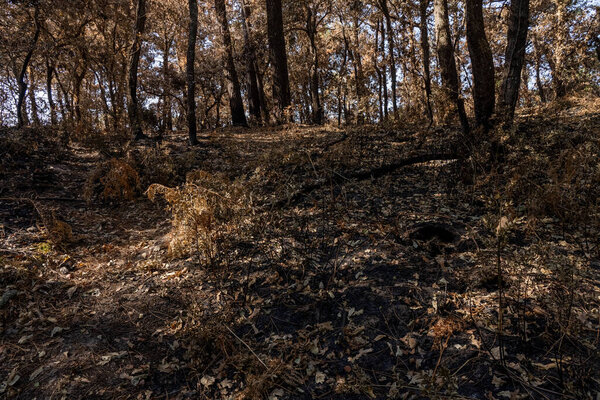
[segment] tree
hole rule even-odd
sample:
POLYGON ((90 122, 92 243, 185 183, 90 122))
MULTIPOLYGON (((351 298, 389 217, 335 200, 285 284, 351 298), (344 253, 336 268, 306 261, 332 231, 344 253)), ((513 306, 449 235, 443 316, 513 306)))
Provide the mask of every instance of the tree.
MULTIPOLYGON (((566 50, 568 46, 569 31, 568 20, 568 12, 567 8, 571 1, 569 0, 554 0, 555 10, 555 26, 553 30, 555 37, 555 41, 549 61, 553 77, 553 84, 556 98, 563 98, 566 94, 566 85, 565 81, 566 75, 565 67, 566 57, 566 50)), ((511 17, 512 15, 512 7, 511 9, 511 17)))
POLYGON ((215 0, 215 7, 217 16, 221 29, 221 34, 225 52, 224 56, 226 69, 227 84, 232 122, 234 126, 247 126, 247 122, 244 109, 240 84, 234 61, 232 41, 229 29, 225 4, 224 0, 215 0))
POLYGON ((195 67, 196 42, 198 27, 198 7, 197 0, 189 0, 189 21, 188 42, 186 64, 187 101, 187 117, 188 133, 190 145, 195 145, 198 143, 197 138, 196 105, 195 94, 196 90, 195 67))
POLYGON ((188 17, 189 15, 187 38, 187 45, 185 69, 186 73, 186 117, 189 142, 191 146, 198 144, 197 137, 196 95, 196 78, 195 71, 196 45, 198 30, 198 7, 197 0, 188 0, 188 17))
POLYGON ((50 116, 51 125, 55 125, 58 123, 57 119, 56 110, 56 106, 53 98, 52 85, 53 76, 55 69, 55 67, 47 57, 46 60, 46 90, 50 116))
POLYGON ((267 29, 270 60, 273 70, 273 97, 276 107, 276 112, 275 117, 278 123, 284 122, 286 109, 291 105, 291 99, 287 55, 284 32, 281 0, 265 0, 266 4, 267 20, 267 29))
POLYGON ((146 20, 146 0, 136 0, 136 8, 134 30, 134 38, 131 47, 131 52, 129 64, 128 83, 129 92, 128 105, 128 112, 130 123, 130 127, 134 140, 138 140, 145 137, 141 124, 141 111, 138 104, 137 93, 138 70, 142 44, 142 36, 144 32, 146 20))
POLYGON ((529 0, 512 0, 510 5, 507 38, 507 44, 505 54, 505 61, 503 78, 499 101, 499 106, 502 118, 507 126, 511 126, 514 116, 515 108, 517 104, 521 79, 521 72, 524 63, 527 34, 529 23, 529 0))
POLYGON ((28 86, 25 79, 32 57, 40 36, 41 28, 39 17, 40 12, 39 3, 36 2, 34 8, 34 14, 33 18, 34 26, 34 34, 28 50, 21 66, 17 81, 18 85, 17 115, 18 119, 17 125, 20 129, 25 123, 25 120, 23 116, 24 101, 28 86))
POLYGON ((242 4, 241 10, 244 39, 244 52, 246 63, 246 70, 247 78, 249 111, 252 118, 261 126, 263 119, 268 123, 268 115, 264 98, 264 92, 258 74, 258 66, 256 53, 254 45, 251 40, 251 27, 249 21, 252 10, 245 0, 241 0, 242 4))
POLYGON ((320 38, 318 30, 320 25, 325 21, 330 12, 330 4, 326 1, 320 0, 318 1, 307 1, 303 3, 298 11, 299 25, 291 30, 296 31, 301 31, 305 33, 308 40, 304 54, 310 57, 303 57, 308 63, 307 69, 308 71, 308 101, 305 102, 306 105, 305 110, 308 110, 308 104, 310 104, 310 113, 307 111, 306 115, 310 114, 310 123, 319 125, 323 123, 324 117, 324 112, 321 97, 321 73, 319 48, 318 43, 320 38))
POLYGON ((462 127, 463 132, 467 133, 469 129, 468 121, 464 107, 464 103, 460 95, 459 82, 450 31, 447 0, 434 0, 434 14, 437 45, 438 60, 442 82, 447 99, 451 101, 456 106, 462 127))
POLYGON ((384 16, 386 25, 388 45, 388 52, 389 60, 388 62, 390 70, 391 78, 392 104, 393 108, 394 118, 398 118, 397 84, 397 74, 395 56, 395 50, 394 33, 392 27, 391 17, 388 5, 387 0, 378 0, 378 5, 384 16))
POLYGON ((486 35, 485 31, 482 7, 482 0, 466 0, 466 16, 467 40, 469 52, 471 60, 473 79, 473 96, 475 119, 477 125, 489 128, 490 119, 494 111, 495 103, 495 82, 493 58, 492 53, 486 35))
POLYGON ((420 32, 421 38, 420 42, 421 46, 423 61, 423 77, 425 89, 426 101, 426 110, 430 124, 433 123, 433 111, 431 105, 431 84, 430 61, 430 54, 429 39, 427 19, 427 11, 429 3, 429 0, 419 0, 420 32))

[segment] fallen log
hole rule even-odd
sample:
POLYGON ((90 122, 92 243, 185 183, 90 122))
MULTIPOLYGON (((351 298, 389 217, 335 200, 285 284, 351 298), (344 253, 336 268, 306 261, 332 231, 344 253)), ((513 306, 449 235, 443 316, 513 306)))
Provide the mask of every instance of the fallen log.
POLYGON ((345 180, 353 180, 361 181, 369 179, 376 179, 394 172, 400 168, 432 161, 451 161, 460 158, 455 154, 443 153, 441 154, 429 154, 411 157, 394 163, 383 165, 373 169, 365 171, 361 171, 344 176, 338 174, 338 177, 333 177, 326 179, 320 179, 316 182, 306 185, 287 198, 278 200, 268 205, 271 209, 281 207, 293 205, 312 192, 328 184, 337 183, 343 178, 345 180))

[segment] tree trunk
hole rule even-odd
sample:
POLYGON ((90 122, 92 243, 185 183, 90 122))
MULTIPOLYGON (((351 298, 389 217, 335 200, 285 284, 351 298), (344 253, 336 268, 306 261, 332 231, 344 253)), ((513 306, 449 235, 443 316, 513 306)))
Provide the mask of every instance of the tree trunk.
POLYGON ((345 116, 346 115, 345 104, 345 82, 346 70, 348 55, 348 47, 346 39, 344 42, 344 47, 342 61, 338 75, 338 91, 337 95, 338 99, 338 126, 341 126, 342 114, 345 116))
POLYGON ((514 117, 514 113, 518 99, 521 80, 521 72, 524 62, 526 44, 529 19, 529 0, 512 0, 510 5, 508 31, 507 36, 507 45, 505 55, 505 60, 504 73, 499 102, 502 115, 505 125, 510 126, 514 117))
POLYGON ((546 101, 545 91, 543 87, 543 84, 541 80, 541 71, 540 73, 541 65, 541 56, 539 50, 539 46, 535 34, 533 38, 533 43, 535 62, 536 85, 538 90, 538 94, 540 98, 541 103, 545 103, 546 101))
POLYGON ((38 108, 35 96, 35 78, 32 70, 30 66, 28 69, 28 74, 31 85, 31 89, 28 92, 30 105, 31 115, 34 126, 40 126, 40 121, 39 117, 38 108))
POLYGON ((365 97, 366 92, 365 81, 365 77, 362 62, 362 56, 360 50, 359 22, 359 14, 363 6, 361 0, 355 0, 352 6, 353 16, 352 32, 353 36, 353 45, 349 53, 354 66, 356 90, 357 104, 357 114, 356 121, 359 126, 365 123, 365 114, 366 110, 365 97))
POLYGON ((109 103, 104 84, 104 80, 102 74, 98 71, 94 71, 94 76, 95 76, 98 88, 99 88, 102 101, 104 108, 103 113, 104 113, 103 117, 105 129, 108 129, 110 120, 108 119, 111 114, 109 103))
POLYGON ((383 86, 382 73, 380 68, 378 64, 379 36, 380 32, 380 27, 383 23, 378 18, 375 33, 375 49, 377 49, 373 52, 372 61, 377 77, 377 90, 378 100, 379 122, 381 122, 384 120, 383 107, 383 86))
POLYGON ((57 125, 57 121, 56 108, 53 97, 52 86, 53 75, 55 70, 54 64, 53 66, 48 58, 46 61, 46 88, 50 117, 51 125, 57 125))
POLYGON ((527 66, 527 58, 525 58, 523 67, 521 73, 521 89, 522 96, 527 107, 531 107, 531 98, 529 88, 529 72, 527 66))
POLYGON ((263 122, 268 123, 270 119, 269 113, 269 109, 265 93, 264 87, 264 83, 263 74, 258 68, 258 63, 257 61, 255 68, 257 75, 258 92, 260 97, 260 102, 263 122))
POLYGON ((82 120, 81 103, 81 87, 87 71, 87 51, 83 50, 80 55, 75 68, 74 73, 73 103, 73 108, 75 115, 75 121, 80 124, 82 120))
POLYGON ((469 128, 464 106, 464 102, 460 96, 459 81, 451 38, 448 13, 448 7, 447 0, 434 0, 434 14, 437 45, 438 60, 440 67, 442 82, 446 95, 451 102, 456 106, 464 134, 469 132, 469 128))
POLYGON ((317 28, 317 16, 309 6, 306 6, 306 10, 307 14, 306 19, 306 30, 309 40, 312 59, 310 70, 310 83, 311 111, 312 113, 311 118, 313 124, 320 125, 323 123, 323 108, 321 104, 319 89, 320 85, 319 72, 319 60, 316 42, 317 28))
POLYGON ((169 38, 165 38, 164 42, 163 55, 162 72, 163 76, 162 91, 162 99, 161 122, 160 130, 162 135, 167 131, 171 131, 172 129, 171 102, 169 96, 168 82, 169 82, 168 72, 169 70, 169 55, 172 41, 173 40, 169 38))
POLYGON ((242 0, 241 5, 242 24, 244 36, 244 52, 246 60, 247 89, 248 93, 248 99, 250 116, 258 125, 262 125, 261 96, 259 89, 260 86, 258 81, 257 66, 257 59, 254 47, 250 37, 250 24, 248 20, 251 14, 251 8, 246 4, 245 0, 242 0))
POLYGON ((392 104, 393 108, 394 118, 397 119, 398 117, 397 84, 397 73, 395 57, 395 51, 394 34, 392 28, 391 16, 388 8, 387 0, 379 0, 380 8, 385 18, 387 33, 389 64, 391 78, 392 104))
POLYGON ((25 126, 25 121, 23 111, 24 101, 28 86, 25 80, 25 78, 27 71, 41 32, 41 25, 39 22, 39 6, 37 2, 34 13, 34 20, 35 30, 30 47, 25 57, 19 74, 17 78, 18 88, 17 111, 17 125, 19 128, 25 126))
POLYGON ((117 100, 117 96, 115 92, 115 84, 112 76, 108 78, 108 82, 109 96, 111 103, 112 114, 113 120, 113 128, 114 132, 118 132, 119 126, 119 106, 117 100))
POLYGON ((555 0, 555 7, 556 18, 555 25, 553 30, 555 34, 555 42, 551 59, 551 65, 553 77, 553 84, 555 92, 555 96, 558 100, 566 95, 566 86, 565 82, 566 70, 565 72, 566 50, 569 33, 569 27, 567 23, 567 5, 570 0, 555 0))
POLYGON ((131 133, 135 141, 145 137, 142 129, 141 118, 141 111, 138 103, 137 94, 138 71, 142 42, 142 35, 144 31, 146 19, 146 0, 136 0, 136 8, 134 29, 133 36, 134 36, 130 54, 128 77, 129 98, 128 105, 128 113, 130 124, 131 133))
POLYGON ((187 103, 187 117, 188 133, 190 145, 194 145, 198 144, 197 137, 196 106, 195 97, 196 88, 195 73, 195 67, 196 42, 198 27, 198 7, 197 0, 189 0, 189 19, 188 42, 186 62, 187 103))
POLYGON ((56 74, 56 80, 60 89, 60 92, 58 98, 61 99, 61 93, 62 95, 61 106, 62 118, 63 124, 66 120, 68 122, 70 117, 72 121, 72 109, 69 100, 67 91, 60 79, 60 74, 56 74))
MULTIPOLYGON (((268 38, 270 59, 273 70, 273 97, 276 107, 275 117, 278 123, 282 123, 286 118, 286 113, 287 109, 291 104, 291 99, 287 58, 286 46, 283 25, 283 20, 281 0, 265 0, 266 4, 268 38)), ((290 121, 293 119, 291 113, 287 117, 290 121)))
POLYGON ((427 115, 431 125, 433 122, 433 113, 431 103, 431 84, 430 61, 430 52, 427 19, 427 9, 429 4, 429 0, 420 0, 420 26, 421 46, 423 61, 423 70, 424 72, 423 76, 425 89, 426 103, 426 107, 427 115))
POLYGON ((487 130, 490 126, 490 119, 494 111, 495 103, 495 82, 493 58, 489 44, 486 37, 482 6, 482 0, 466 0, 466 17, 467 39, 468 47, 471 60, 473 79, 473 95, 475 118, 477 126, 482 126, 487 130))
MULTIPOLYGON (((387 121, 389 118, 389 112, 388 108, 389 100, 387 82, 387 67, 385 61, 382 65, 382 73, 383 95, 383 101, 384 105, 383 109, 384 113, 384 119, 387 121)), ((381 27, 381 39, 380 50, 383 56, 384 62, 386 58, 386 53, 385 49, 386 37, 385 38, 386 33, 385 26, 382 20, 381 27)))
POLYGON ((227 87, 229 98, 230 109, 233 126, 247 126, 247 122, 245 114, 241 92, 241 87, 235 65, 233 54, 233 49, 231 37, 228 24, 226 8, 224 0, 215 0, 215 7, 218 21, 220 25, 225 51, 225 61, 227 81, 227 87))

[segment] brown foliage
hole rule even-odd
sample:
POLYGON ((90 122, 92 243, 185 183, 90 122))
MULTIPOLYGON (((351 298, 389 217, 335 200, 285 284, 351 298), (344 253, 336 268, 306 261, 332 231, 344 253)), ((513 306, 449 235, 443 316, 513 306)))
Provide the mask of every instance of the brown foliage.
POLYGON ((154 201, 159 195, 163 196, 168 203, 172 216, 172 227, 169 253, 171 257, 179 257, 196 253, 199 259, 204 259, 209 266, 219 254, 225 238, 229 234, 238 229, 243 222, 243 218, 251 209, 251 196, 244 187, 244 183, 239 179, 231 182, 222 174, 211 174, 204 171, 193 171, 188 174, 185 184, 175 188, 171 188, 158 184, 151 185, 146 192, 150 200, 154 201))
POLYGON ((113 158, 97 167, 89 176, 84 187, 84 199, 89 202, 95 199, 108 202, 132 201, 140 191, 140 179, 137 171, 129 164, 125 161, 113 158))

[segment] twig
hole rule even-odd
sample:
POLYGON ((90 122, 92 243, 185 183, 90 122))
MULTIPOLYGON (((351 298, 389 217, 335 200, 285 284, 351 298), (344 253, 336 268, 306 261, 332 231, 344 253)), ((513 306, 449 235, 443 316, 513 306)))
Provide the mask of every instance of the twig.
POLYGON ((237 335, 227 326, 223 325, 231 334, 249 349, 250 351, 265 368, 268 369, 267 365, 263 362, 260 358, 252 349, 248 344, 237 335))

